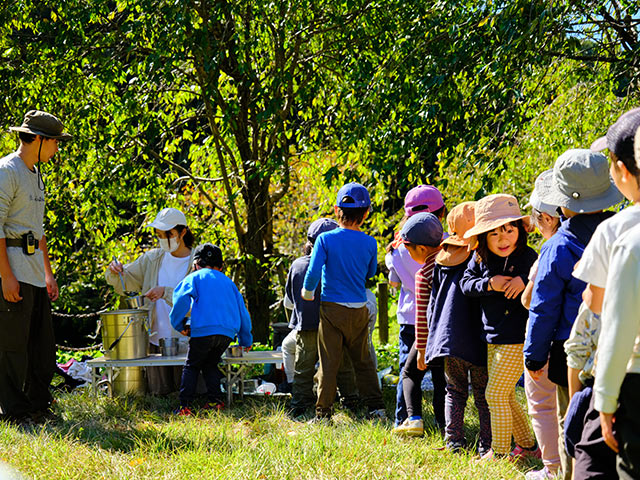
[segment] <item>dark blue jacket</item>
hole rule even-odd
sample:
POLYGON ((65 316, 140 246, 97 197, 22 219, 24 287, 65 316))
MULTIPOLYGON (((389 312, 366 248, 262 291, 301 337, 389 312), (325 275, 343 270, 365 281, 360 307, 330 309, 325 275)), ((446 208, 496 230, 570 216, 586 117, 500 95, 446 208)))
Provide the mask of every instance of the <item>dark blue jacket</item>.
POLYGON ((564 221, 555 235, 548 240, 542 247, 539 260, 538 271, 533 288, 529 314, 529 321, 524 350, 525 362, 528 369, 535 371, 543 367, 548 359, 552 341, 566 340, 569 336, 578 311, 586 283, 572 276, 574 268, 596 228, 601 222, 613 215, 613 211, 594 214, 581 214, 564 221))
POLYGON ((296 330, 318 330, 319 322, 319 314, 321 298, 321 287, 319 284, 315 292, 313 301, 307 301, 301 298, 301 292, 305 276, 312 256, 308 255, 296 259, 292 264, 288 273, 285 288, 285 292, 294 305, 290 320, 289 327, 296 330))
POLYGON ((524 342, 528 312, 521 304, 520 295, 513 299, 507 299, 502 292, 488 291, 488 283, 490 278, 497 275, 520 276, 526 286, 530 269, 538 255, 531 247, 527 246, 516 251, 506 258, 490 253, 487 261, 479 262, 477 254, 471 259, 460 283, 462 291, 466 295, 479 298, 486 342, 492 344, 520 344, 524 342))
POLYGON ((462 293, 459 283, 466 269, 468 262, 466 261, 456 266, 444 266, 436 263, 433 274, 433 286, 427 316, 429 323, 429 333, 426 349, 426 358, 427 364, 437 357, 453 356, 480 366, 487 366, 487 348, 484 339, 480 307, 477 298, 466 296, 462 293))

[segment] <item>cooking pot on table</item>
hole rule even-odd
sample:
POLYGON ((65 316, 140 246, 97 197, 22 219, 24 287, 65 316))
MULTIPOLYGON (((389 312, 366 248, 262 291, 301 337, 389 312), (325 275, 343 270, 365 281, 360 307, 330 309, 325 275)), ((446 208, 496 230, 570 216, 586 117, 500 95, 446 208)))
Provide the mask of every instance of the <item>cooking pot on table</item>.
POLYGON ((159 344, 161 351, 161 356, 176 356, 178 353, 178 345, 179 341, 177 337, 168 337, 159 339, 159 344))
POLYGON ((126 300, 127 304, 130 309, 141 309, 148 308, 144 303, 146 296, 141 295, 137 292, 125 292, 126 300))
POLYGON ((235 358, 242 357, 243 355, 243 348, 239 345, 231 345, 227 348, 226 352, 226 356, 228 357, 235 358))
POLYGON ((100 318, 103 347, 105 353, 105 357, 115 360, 129 360, 143 358, 147 357, 149 353, 149 343, 148 310, 131 309, 129 310, 119 310, 99 312, 100 318))

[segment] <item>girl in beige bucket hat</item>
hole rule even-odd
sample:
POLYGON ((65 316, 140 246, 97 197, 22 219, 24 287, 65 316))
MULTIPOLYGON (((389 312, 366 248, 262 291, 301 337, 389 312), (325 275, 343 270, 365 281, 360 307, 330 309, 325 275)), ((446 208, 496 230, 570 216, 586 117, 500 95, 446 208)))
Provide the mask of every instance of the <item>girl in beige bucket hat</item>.
POLYGON ((488 382, 485 396, 491 413, 492 447, 482 457, 482 461, 490 461, 502 456, 510 455, 516 457, 530 456, 539 458, 540 452, 528 423, 527 414, 517 401, 515 395, 515 387, 523 372, 523 346, 528 313, 519 300, 530 270, 537 257, 537 253, 527 245, 527 234, 516 198, 511 195, 495 194, 483 198, 475 203, 475 225, 462 236, 471 239, 476 251, 461 279, 460 286, 463 294, 479 299, 487 351, 488 382), (517 446, 510 453, 512 436, 517 446))

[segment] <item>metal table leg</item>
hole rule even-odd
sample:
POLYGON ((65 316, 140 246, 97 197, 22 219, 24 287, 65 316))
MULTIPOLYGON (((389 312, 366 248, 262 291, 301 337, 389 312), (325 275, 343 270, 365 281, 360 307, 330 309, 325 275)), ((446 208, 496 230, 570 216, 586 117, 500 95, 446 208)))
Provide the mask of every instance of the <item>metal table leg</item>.
POLYGON ((241 400, 244 400, 244 379, 245 375, 246 365, 242 364, 244 365, 240 365, 237 373, 237 377, 239 382, 239 395, 241 400))
POLYGON ((93 367, 92 365, 91 370, 91 392, 92 396, 97 397, 98 387, 99 375, 98 371, 100 367, 93 367))
POLYGON ((230 408, 232 401, 232 394, 233 396, 232 389, 232 371, 231 364, 227 364, 225 365, 226 373, 226 380, 227 400, 227 404, 230 408))

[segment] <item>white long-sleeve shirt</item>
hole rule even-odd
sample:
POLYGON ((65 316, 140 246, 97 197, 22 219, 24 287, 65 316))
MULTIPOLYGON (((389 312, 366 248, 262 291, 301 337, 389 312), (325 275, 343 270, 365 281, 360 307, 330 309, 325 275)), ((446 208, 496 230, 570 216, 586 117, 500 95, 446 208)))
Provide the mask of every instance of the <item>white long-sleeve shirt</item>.
POLYGON ((615 242, 611 251, 602 316, 602 328, 599 345, 594 388, 594 405, 596 410, 606 413, 614 413, 617 409, 617 401, 621 385, 627 373, 640 373, 640 300, 640 225, 628 231, 615 242))

